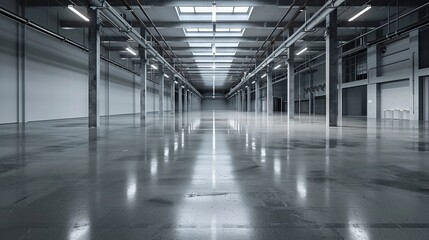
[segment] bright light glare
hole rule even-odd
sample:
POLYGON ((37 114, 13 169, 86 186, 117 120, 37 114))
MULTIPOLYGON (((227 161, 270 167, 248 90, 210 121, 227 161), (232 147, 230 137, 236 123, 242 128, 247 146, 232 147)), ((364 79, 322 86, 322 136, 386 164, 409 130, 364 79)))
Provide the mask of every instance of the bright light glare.
POLYGON ((371 6, 369 5, 364 9, 348 20, 350 22, 354 20, 366 12, 371 9, 371 6))
POLYGON ((153 64, 150 66, 154 69, 158 69, 158 67, 153 64))
POLYGON ((213 3, 212 6, 212 22, 216 22, 216 11, 217 11, 216 7, 216 3, 213 3))
POLYGON ((128 47, 125 49, 132 54, 134 55, 138 55, 137 54, 132 48, 128 47))
POLYGON ((297 55, 299 55, 305 52, 306 50, 307 52, 307 47, 303 49, 296 54, 297 55))
POLYGON ((274 70, 280 68, 282 66, 280 64, 275 67, 274 66, 274 70))
POLYGON ((263 78, 267 76, 266 72, 265 74, 264 74, 260 77, 263 78))
POLYGON ((74 6, 72 5, 68 5, 68 9, 69 9, 75 13, 76 14, 83 19, 88 22, 90 21, 87 17, 74 8, 74 6))
POLYGON ((183 13, 194 13, 194 7, 179 7, 180 12, 183 13))
POLYGON ((249 7, 234 7, 234 13, 247 13, 249 9, 249 7))

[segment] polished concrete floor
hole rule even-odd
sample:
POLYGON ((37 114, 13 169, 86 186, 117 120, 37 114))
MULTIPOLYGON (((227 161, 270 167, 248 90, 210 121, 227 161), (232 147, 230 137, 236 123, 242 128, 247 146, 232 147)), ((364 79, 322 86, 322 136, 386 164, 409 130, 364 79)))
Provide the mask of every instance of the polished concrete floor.
POLYGON ((282 115, 268 116, 233 112, 194 112, 173 117, 168 113, 164 118, 149 116, 143 127, 138 116, 117 116, 103 120, 101 128, 88 130, 85 119, 49 121, 29 123, 23 128, 13 124, 0 125, 0 239, 249 239, 429 239, 429 127, 406 121, 378 121, 362 119, 344 119, 342 128, 325 129, 324 118, 303 116, 290 122, 282 115))

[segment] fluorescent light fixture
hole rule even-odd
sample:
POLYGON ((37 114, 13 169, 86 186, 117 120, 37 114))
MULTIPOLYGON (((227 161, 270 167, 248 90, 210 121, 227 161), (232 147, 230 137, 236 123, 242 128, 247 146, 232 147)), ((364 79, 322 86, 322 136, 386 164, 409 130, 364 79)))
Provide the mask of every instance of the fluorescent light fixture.
POLYGON ((179 7, 180 12, 183 13, 194 13, 195 11, 194 7, 179 7))
POLYGON ((214 42, 212 45, 212 54, 215 55, 216 53, 216 46, 214 42))
POLYGON ((198 28, 187 28, 186 31, 191 32, 198 32, 198 28))
POLYGON ((277 65, 275 68, 274 66, 274 70, 275 70, 281 67, 281 64, 277 65))
POLYGON ((185 88, 183 85, 180 87, 185 88))
POLYGON ((211 12, 212 10, 212 22, 216 22, 216 4, 217 3, 213 2, 211 12))
POLYGON ((348 20, 350 22, 354 20, 366 12, 371 9, 371 5, 367 5, 365 9, 364 9, 348 20))
POLYGON ((245 88, 248 88, 248 86, 245 86, 245 88))
POLYGON ((154 69, 158 69, 158 67, 153 64, 151 64, 151 67, 154 69))
POLYGON ((168 78, 170 77, 166 74, 164 74, 164 77, 168 78))
POLYGON ((252 84, 255 84, 256 81, 253 81, 252 84))
POLYGON ((230 32, 238 32, 242 31, 242 28, 230 28, 230 32))
POLYGON ((228 32, 231 30, 228 28, 216 28, 216 32, 228 32))
POLYGON ((80 17, 86 21, 89 22, 90 20, 84 15, 77 10, 75 9, 73 5, 68 5, 68 9, 72 11, 80 17))
POLYGON ((305 50, 306 52, 308 48, 307 47, 303 49, 296 54, 297 55, 299 55, 305 52, 305 50))
POLYGON ((136 50, 131 49, 133 48, 128 47, 125 49, 133 55, 137 55, 138 54, 134 51, 136 50))
POLYGON ((267 76, 266 72, 265 74, 264 74, 260 77, 263 78, 267 76))
POLYGON ((173 82, 176 84, 178 84, 178 82, 176 81, 173 82))

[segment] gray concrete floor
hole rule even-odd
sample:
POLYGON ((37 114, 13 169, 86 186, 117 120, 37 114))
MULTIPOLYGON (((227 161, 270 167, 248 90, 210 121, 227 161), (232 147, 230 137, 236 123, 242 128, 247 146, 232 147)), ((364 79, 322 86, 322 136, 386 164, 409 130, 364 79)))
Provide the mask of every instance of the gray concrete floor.
POLYGON ((23 129, 13 124, 0 126, 0 239, 321 239, 429 239, 429 131, 427 127, 406 121, 367 121, 363 119, 345 119, 342 128, 325 129, 323 117, 305 117, 289 122, 284 115, 271 116, 231 112, 196 112, 173 117, 169 114, 163 118, 150 116, 142 128, 138 116, 117 116, 105 119, 99 129, 87 130, 86 119, 60 120, 28 123, 23 129))

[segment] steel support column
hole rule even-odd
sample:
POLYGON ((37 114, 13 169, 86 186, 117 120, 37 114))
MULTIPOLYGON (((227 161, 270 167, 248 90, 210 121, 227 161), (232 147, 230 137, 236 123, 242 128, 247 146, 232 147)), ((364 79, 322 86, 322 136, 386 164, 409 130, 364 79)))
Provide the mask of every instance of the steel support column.
POLYGON ((327 30, 326 39, 326 122, 327 126, 338 126, 338 92, 337 88, 338 80, 338 67, 337 34, 337 10, 333 10, 326 18, 326 32, 327 30))
POLYGON ((184 100, 183 107, 184 105, 183 109, 185 113, 186 112, 188 111, 188 89, 184 88, 186 89, 182 89, 185 91, 184 95, 185 95, 184 100))
MULTIPOLYGON (((294 67, 295 69, 294 59, 295 51, 294 44, 292 44, 287 50, 288 55, 287 64, 287 117, 288 119, 292 119, 294 118, 295 110, 295 88, 294 67)), ((293 34, 293 30, 289 28, 289 36, 293 34)))
POLYGON ((100 124, 99 105, 100 73, 100 22, 100 14, 98 9, 88 9, 91 21, 90 22, 88 34, 89 54, 89 70, 88 101, 89 99, 88 106, 88 127, 98 127, 100 124))
POLYGON ((244 112, 246 108, 246 103, 245 105, 246 100, 245 95, 245 89, 242 89, 241 94, 242 92, 241 97, 241 103, 242 101, 241 109, 240 111, 244 112))
POLYGON ((175 85, 176 87, 175 81, 176 77, 174 77, 174 78, 171 82, 171 90, 170 94, 171 100, 171 113, 174 114, 175 114, 175 85))
POLYGON ((267 71, 266 75, 267 79, 267 101, 266 99, 267 105, 267 115, 273 115, 273 91, 272 76, 273 72, 271 66, 269 65, 267 65, 267 71))
POLYGON ((165 65, 161 64, 159 66, 160 71, 159 74, 160 79, 159 88, 159 112, 161 116, 163 115, 164 111, 164 104, 165 86, 165 75, 164 77, 165 71, 164 66, 165 65))
MULTIPOLYGON (((142 123, 146 118, 146 103, 147 73, 147 61, 148 61, 147 57, 147 53, 146 49, 140 46, 139 48, 140 64, 140 112, 141 110, 140 117, 142 123)), ((146 32, 142 28, 141 33, 141 34, 144 38, 146 36, 146 32)))
POLYGON ((182 86, 179 85, 178 88, 178 112, 181 113, 183 112, 183 95, 182 97, 183 93, 182 95, 183 90, 182 86))
POLYGON ((260 108, 260 90, 259 83, 258 79, 255 79, 255 112, 257 113, 261 111, 260 108))
POLYGON ((250 86, 248 86, 247 89, 247 112, 250 112, 251 110, 251 97, 250 86))

